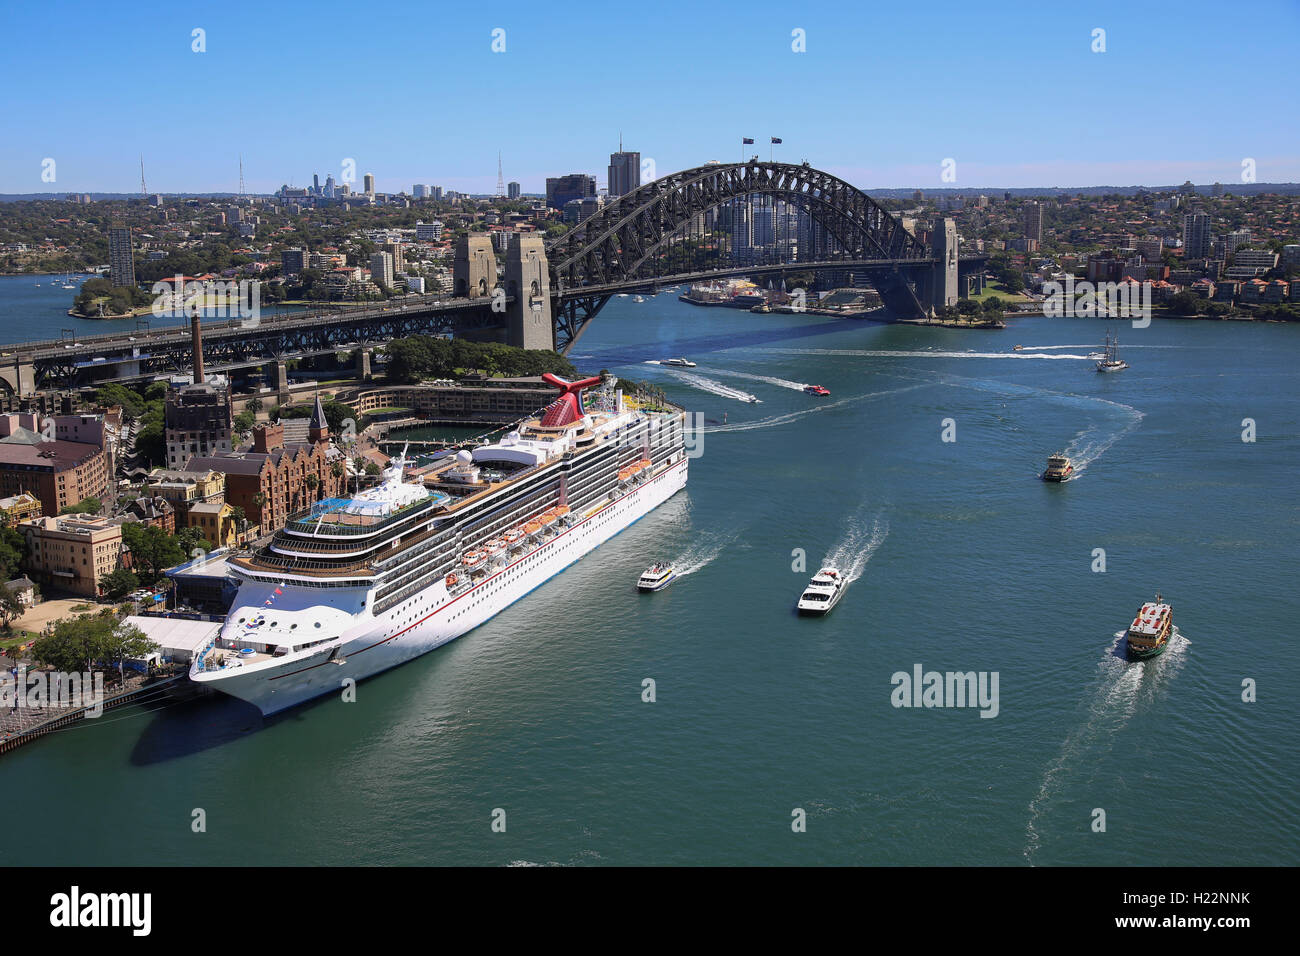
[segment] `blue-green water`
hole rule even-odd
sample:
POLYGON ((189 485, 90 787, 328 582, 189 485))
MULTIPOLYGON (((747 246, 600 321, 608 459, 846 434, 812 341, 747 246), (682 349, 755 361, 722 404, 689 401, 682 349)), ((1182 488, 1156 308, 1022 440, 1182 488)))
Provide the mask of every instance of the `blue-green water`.
MULTIPOLYGON (((58 339, 65 331, 71 336, 100 334, 136 329, 136 319, 129 317, 101 320, 77 318, 67 315, 87 275, 72 275, 67 282, 77 288, 63 290, 64 276, 41 275, 37 276, 0 276, 0 343, 7 344, 58 339)), ((188 318, 184 316, 158 318, 146 315, 152 331, 172 327, 188 326, 188 318)), ((260 308, 263 315, 301 311, 301 307, 264 304, 260 308)), ((204 316, 229 319, 228 310, 204 309, 204 316)))
POLYGON ((1300 446, 1300 327, 1159 321, 1146 330, 1119 329, 1130 371, 1102 377, 1086 358, 1104 335, 1098 321, 1017 319, 1006 332, 960 332, 692 308, 665 295, 641 305, 615 299, 574 349, 578 366, 661 382, 673 399, 725 425, 710 425, 685 492, 472 634, 359 687, 358 702, 320 701, 271 720, 226 699, 107 715, 0 758, 11 826, 0 856, 5 863, 936 864, 1295 864, 1298 860, 1295 630, 1300 446), (983 720, 975 709, 894 709, 891 674, 924 670, 998 672, 999 715, 983 720), (1180 635, 1164 658, 1132 665, 1115 656, 1116 636, 1158 588, 1173 605, 1180 635), (860 574, 827 619, 797 619, 792 604, 819 561, 828 555, 860 574), (634 577, 660 555, 692 571, 662 594, 638 595, 634 577), (1065 449, 1083 466, 1079 478, 1059 486, 1036 480, 1047 455, 1065 449), (645 361, 679 355, 699 362, 686 379, 645 361), (772 380, 826 384, 833 394, 820 400, 772 380), (793 809, 807 811, 807 833, 791 832, 793 809), (207 833, 191 832, 193 809, 206 810, 207 833), (506 833, 491 831, 493 808, 506 810, 506 833), (1257 683, 1258 702, 1242 702, 1243 679, 1257 683), (656 702, 642 702, 643 679, 656 681, 656 702), (1244 418, 1254 419, 1258 440, 1242 442, 1244 418), (1095 807, 1106 811, 1106 832, 1092 832, 1095 807), (763 400, 754 406, 726 396, 739 389, 763 400), (791 570, 796 548, 807 552, 808 570, 791 570), (1105 549, 1106 572, 1093 572, 1096 548, 1105 549))

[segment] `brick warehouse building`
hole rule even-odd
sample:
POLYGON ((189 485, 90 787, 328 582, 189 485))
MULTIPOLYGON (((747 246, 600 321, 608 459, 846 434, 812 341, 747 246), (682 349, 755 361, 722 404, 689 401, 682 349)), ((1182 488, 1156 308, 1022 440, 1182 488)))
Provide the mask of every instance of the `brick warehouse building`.
POLYGON ((254 432, 254 445, 251 451, 222 453, 192 458, 185 467, 189 471, 216 471, 225 474, 225 503, 243 508, 247 518, 260 526, 261 533, 266 534, 283 527, 288 517, 323 499, 343 493, 347 480, 344 456, 330 445, 329 430, 319 396, 310 419, 307 442, 285 442, 283 425, 277 424, 259 426, 254 432))

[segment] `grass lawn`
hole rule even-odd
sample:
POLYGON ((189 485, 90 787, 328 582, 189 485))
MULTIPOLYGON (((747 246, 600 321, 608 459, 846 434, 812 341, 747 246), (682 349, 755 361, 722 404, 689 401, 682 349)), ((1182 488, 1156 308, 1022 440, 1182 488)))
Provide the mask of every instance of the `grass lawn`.
POLYGON ((374 409, 366 414, 370 416, 400 412, 410 412, 413 410, 409 408, 391 407, 384 407, 382 408, 374 409))
POLYGON ((982 302, 991 297, 996 296, 1004 302, 1017 303, 1031 301, 1029 297, 1018 293, 1010 293, 994 283, 987 283, 984 292, 971 296, 972 301, 982 302))

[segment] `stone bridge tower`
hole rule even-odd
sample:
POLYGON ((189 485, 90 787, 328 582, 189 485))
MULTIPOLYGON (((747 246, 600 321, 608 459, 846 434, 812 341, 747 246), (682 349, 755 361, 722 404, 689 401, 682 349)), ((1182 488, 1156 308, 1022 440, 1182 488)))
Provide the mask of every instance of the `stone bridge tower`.
POLYGON ((523 348, 553 350, 555 345, 549 282, 549 266, 542 235, 538 233, 517 233, 511 237, 506 255, 505 270, 505 294, 511 301, 507 307, 507 344, 523 348))
POLYGON ((459 239, 455 248, 453 265, 454 295, 458 297, 489 297, 497 284, 496 260, 490 238, 486 235, 466 234, 459 239))

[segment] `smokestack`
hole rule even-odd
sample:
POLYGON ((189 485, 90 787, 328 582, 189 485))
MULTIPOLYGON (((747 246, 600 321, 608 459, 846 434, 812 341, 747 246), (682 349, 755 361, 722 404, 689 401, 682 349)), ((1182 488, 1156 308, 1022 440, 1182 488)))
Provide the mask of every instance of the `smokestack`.
POLYGON ((202 340, 200 324, 200 314, 197 304, 194 304, 191 318, 191 325, 193 360, 193 374, 194 384, 202 384, 205 380, 204 373, 202 347, 202 340))

